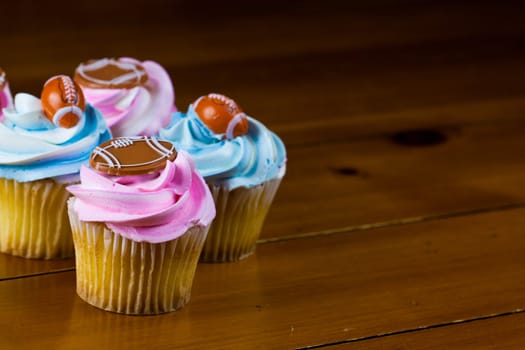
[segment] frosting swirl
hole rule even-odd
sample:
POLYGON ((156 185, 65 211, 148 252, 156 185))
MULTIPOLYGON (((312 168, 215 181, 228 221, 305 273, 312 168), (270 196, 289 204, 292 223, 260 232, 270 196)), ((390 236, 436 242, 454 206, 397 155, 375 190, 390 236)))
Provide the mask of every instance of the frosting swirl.
POLYGON ((167 128, 161 129, 159 133, 160 137, 173 142, 177 149, 185 150, 192 156, 197 168, 209 184, 225 185, 230 189, 241 187, 252 187, 269 180, 283 176, 285 172, 286 152, 284 145, 280 138, 255 119, 248 117, 248 134, 228 139, 221 134, 216 134, 204 125, 195 111, 193 105, 190 105, 187 114, 177 112, 173 114, 172 122, 167 128))
POLYGON ((77 125, 69 129, 57 127, 45 117, 40 99, 28 94, 20 93, 15 96, 14 108, 4 108, 4 116, 0 123, 0 176, 22 182, 31 181, 47 178, 69 181, 78 174, 81 164, 88 161, 90 152, 100 143, 110 138, 110 134, 105 122, 99 112, 91 106, 87 105, 82 117, 77 125))
POLYGON ((143 135, 150 136, 157 134, 160 128, 168 124, 171 117, 171 113, 176 110, 174 103, 175 98, 174 91, 170 77, 163 67, 152 61, 141 62, 132 58, 121 58, 117 59, 102 59, 79 65, 76 70, 75 81, 81 86, 87 101, 100 111, 105 118, 114 137, 143 135), (120 80, 128 78, 130 74, 125 74, 121 77, 110 80, 97 79, 89 76, 91 70, 99 70, 109 66, 121 64, 125 67, 137 67, 136 71, 131 70, 137 77, 137 81, 132 84, 119 84, 120 80), (91 78, 91 84, 86 83, 91 78))
POLYGON ((190 228, 196 225, 205 226, 209 225, 215 216, 215 208, 211 194, 202 178, 195 169, 194 164, 188 154, 183 151, 178 153, 174 161, 167 161, 164 169, 158 173, 128 176, 113 176, 101 173, 83 166, 80 171, 81 184, 68 186, 67 190, 76 196, 74 207, 81 221, 105 222, 110 229, 126 238, 139 242, 144 241, 152 243, 163 242, 177 238, 183 234, 190 228))

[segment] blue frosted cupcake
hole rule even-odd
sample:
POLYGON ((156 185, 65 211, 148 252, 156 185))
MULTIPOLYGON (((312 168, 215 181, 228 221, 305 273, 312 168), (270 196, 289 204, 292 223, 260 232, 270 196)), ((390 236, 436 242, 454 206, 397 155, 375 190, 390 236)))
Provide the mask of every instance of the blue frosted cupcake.
POLYGON ((30 258, 55 258, 72 256, 74 251, 66 204, 69 194, 65 189, 67 185, 78 182, 80 166, 88 161, 91 151, 100 143, 110 139, 110 133, 103 118, 98 111, 84 102, 82 92, 68 76, 58 76, 50 79, 44 86, 41 99, 25 93, 15 95, 14 107, 2 109, 4 115, 0 120, 0 252, 30 258))
POLYGON ((160 137, 174 143, 176 148, 187 151, 193 158, 197 168, 205 179, 214 197, 217 210, 217 215, 211 226, 201 257, 201 261, 214 262, 233 261, 241 259, 253 253, 266 216, 286 170, 286 151, 283 143, 278 136, 271 132, 261 123, 245 114, 233 100, 220 94, 210 94, 200 98, 188 108, 187 114, 175 113, 171 124, 160 131, 160 137))

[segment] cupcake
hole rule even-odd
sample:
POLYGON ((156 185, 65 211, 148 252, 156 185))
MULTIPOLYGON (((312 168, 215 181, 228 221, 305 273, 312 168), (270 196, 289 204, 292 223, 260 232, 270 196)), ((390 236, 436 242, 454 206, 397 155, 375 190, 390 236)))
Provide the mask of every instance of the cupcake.
POLYGON ((6 75, 2 68, 0 66, 0 121, 2 120, 3 116, 3 109, 12 107, 12 96, 10 91, 8 82, 6 76, 6 75))
POLYGON ((211 222, 215 215, 215 208, 211 194, 203 179, 194 168, 194 164, 188 154, 183 151, 177 153, 173 144, 150 137, 139 136, 135 137, 117 138, 102 144, 91 153, 90 168, 83 166, 80 172, 80 183, 67 188, 73 195, 68 204, 76 255, 77 293, 86 302, 101 309, 120 313, 141 315, 162 313, 179 309, 189 301, 192 283, 198 260, 211 222))
POLYGON ((210 94, 200 98, 190 106, 186 114, 174 113, 173 119, 170 125, 160 131, 160 137, 172 141, 177 149, 184 150, 191 155, 213 194, 217 211, 217 216, 210 229, 201 257, 201 261, 214 262, 233 261, 241 259, 253 253, 267 213, 286 170, 286 153, 284 145, 281 140, 261 123, 245 114, 233 100, 220 94, 210 94))
POLYGON ((85 104, 82 92, 72 79, 66 76, 57 76, 48 80, 44 86, 40 99, 28 94, 22 93, 15 95, 14 108, 3 108, 4 116, 0 121, 0 252, 30 258, 59 258, 72 256, 74 252, 70 226, 68 221, 66 205, 69 195, 65 188, 69 184, 79 180, 80 164, 87 162, 91 151, 100 143, 110 138, 110 133, 102 116, 90 104, 85 104))
POLYGON ((149 136, 156 135, 160 128, 169 124, 172 112, 176 111, 174 104, 174 91, 171 80, 167 72, 157 63, 150 61, 141 62, 135 59, 129 58, 91 60, 81 64, 77 67, 73 79, 80 85, 83 90, 87 101, 99 110, 103 114, 114 137, 144 135, 149 136))

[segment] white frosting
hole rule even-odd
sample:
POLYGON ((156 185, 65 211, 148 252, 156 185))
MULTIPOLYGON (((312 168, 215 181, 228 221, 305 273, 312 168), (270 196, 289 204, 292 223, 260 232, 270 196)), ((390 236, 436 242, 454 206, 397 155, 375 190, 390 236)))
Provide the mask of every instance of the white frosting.
MULTIPOLYGON (((12 128, 20 136, 25 136, 29 139, 24 141, 24 144, 20 145, 20 150, 33 151, 37 151, 31 141, 42 141, 47 144, 56 145, 64 143, 70 140, 84 128, 85 123, 84 112, 76 107, 79 118, 79 122, 73 128, 58 128, 53 125, 45 115, 42 109, 40 100, 32 95, 22 93, 15 96, 15 104, 14 108, 8 108, 4 109, 4 114, 7 120, 13 124, 12 128)), ((65 107, 60 110, 62 116, 71 110, 71 107, 65 107)), ((17 142, 17 140, 10 140, 6 137, 0 143, 17 142)), ((11 130, 12 129, 2 124, 0 127, 11 130)), ((53 119, 58 119, 56 114, 53 119)), ((7 162, 1 161, 5 164, 7 162)))
POLYGON ((87 160, 92 150, 100 143, 110 138, 105 122, 99 112, 89 105, 86 106, 86 110, 80 114, 79 123, 71 128, 63 128, 55 126, 44 114, 40 100, 32 95, 24 94, 16 94, 14 108, 4 108, 4 119, 0 121, 0 177, 11 178, 21 182, 53 177, 61 177, 67 181, 71 175, 78 174, 80 165, 87 160))

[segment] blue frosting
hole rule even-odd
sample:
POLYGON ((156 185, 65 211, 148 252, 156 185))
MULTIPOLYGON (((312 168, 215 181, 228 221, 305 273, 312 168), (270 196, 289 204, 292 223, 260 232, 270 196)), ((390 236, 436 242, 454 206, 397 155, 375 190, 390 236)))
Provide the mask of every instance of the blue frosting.
POLYGON ((197 168, 209 184, 225 185, 230 189, 241 187, 252 187, 267 181, 285 175, 286 151, 283 143, 280 138, 255 119, 248 117, 248 134, 226 140, 222 135, 215 134, 203 124, 191 105, 187 114, 177 112, 173 114, 172 121, 168 127, 160 130, 159 137, 175 144, 176 149, 186 151, 192 156, 197 168))
POLYGON ((84 114, 85 119, 75 127, 69 129, 59 128, 39 117, 37 111, 24 112, 4 110, 7 117, 0 121, 0 177, 16 180, 20 182, 32 181, 47 178, 63 179, 68 182, 77 175, 82 164, 87 164, 92 150, 101 143, 110 139, 111 135, 101 114, 93 106, 87 105, 84 114))

